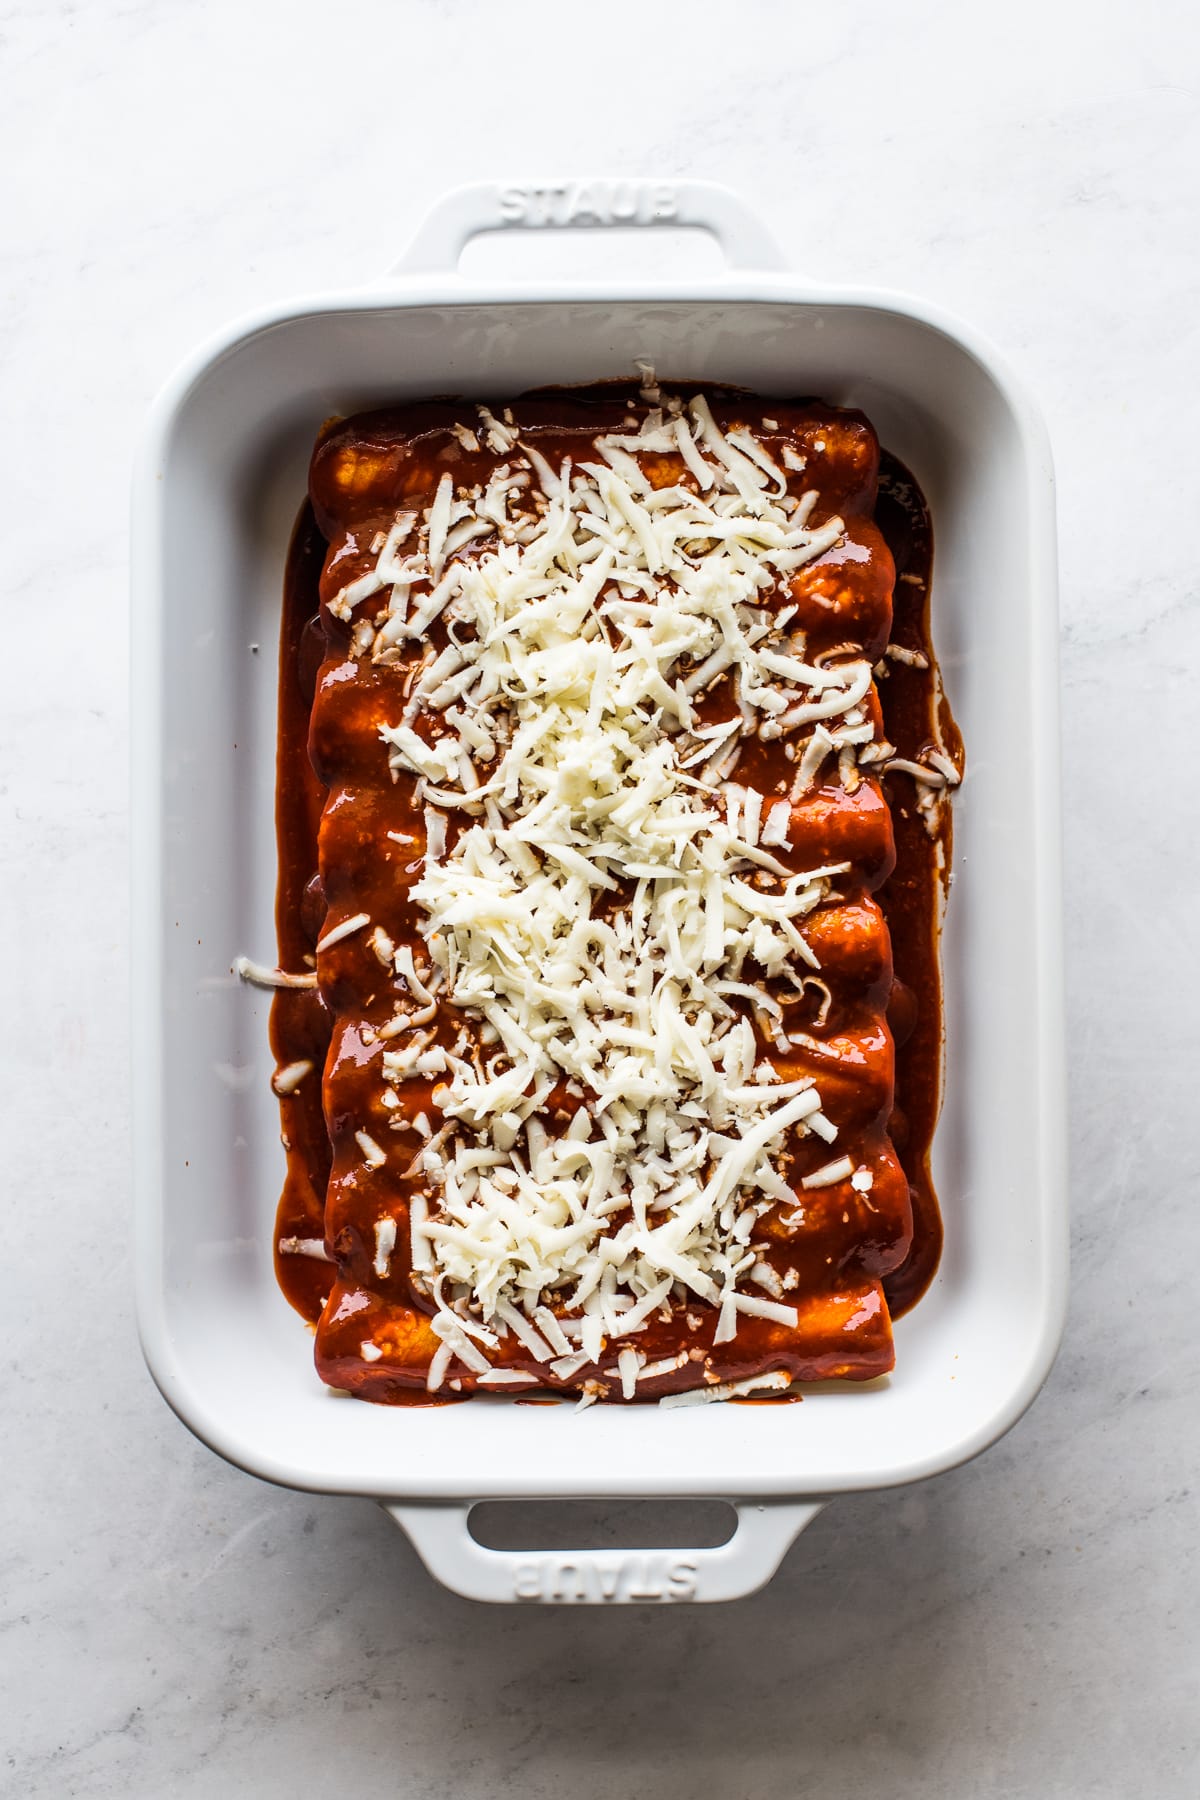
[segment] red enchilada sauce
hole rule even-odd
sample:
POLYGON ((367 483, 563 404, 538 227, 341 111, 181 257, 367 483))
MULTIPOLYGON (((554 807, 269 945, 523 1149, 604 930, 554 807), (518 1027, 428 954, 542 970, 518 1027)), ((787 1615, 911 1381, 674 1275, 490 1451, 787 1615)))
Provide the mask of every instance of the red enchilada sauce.
MULTIPOLYGON (((895 1049, 894 1100, 879 1117, 907 1182, 912 1227, 900 1262, 879 1258, 887 1309, 894 1318, 917 1302, 937 1268, 943 1230, 928 1164, 940 1100, 942 1017, 938 946, 939 914, 950 857, 950 808, 944 805, 932 835, 916 802, 921 791, 908 774, 884 774, 878 855, 859 904, 860 927, 868 961, 876 903, 890 932, 893 981, 888 995, 885 941, 874 975, 865 976, 864 1003, 885 1008, 895 1049)), ((338 896, 324 892, 318 877, 318 832, 330 793, 314 769, 328 762, 312 707, 323 660, 345 658, 348 634, 320 610, 321 578, 329 550, 310 501, 300 513, 288 556, 282 619, 277 772, 279 966, 294 972, 314 968, 314 948, 338 896)), ((281 1071, 311 1063, 312 1072, 279 1097, 288 1171, 276 1222, 276 1271, 287 1300, 315 1325, 340 1272, 312 1254, 279 1253, 281 1241, 317 1242, 330 1227, 325 1206, 333 1159, 331 1141, 348 1123, 335 1110, 347 1097, 355 1120, 366 1117, 367 1048, 342 1029, 335 1062, 334 1112, 327 1119, 321 1084, 335 1023, 325 995, 310 988, 279 990, 272 1009, 271 1043, 281 1071), (355 1057, 362 1065, 363 1107, 355 1104, 355 1057)), ((875 678, 883 733, 900 758, 915 760, 936 743, 960 762, 961 744, 940 692, 930 638, 929 597, 933 542, 928 510, 913 477, 893 457, 881 455, 873 525, 896 566, 888 643, 914 654, 914 661, 885 656, 875 678)), ((388 929, 397 942, 395 872, 379 858, 379 908, 364 899, 364 865, 355 858, 356 903, 389 920, 388 929)), ((681 1345, 678 1320, 667 1331, 653 1325, 638 1339, 648 1357, 668 1356, 681 1345)), ((754 762, 768 754, 766 745, 749 739, 737 779, 755 784, 754 762)), ((394 1384, 371 1397, 427 1402, 423 1388, 394 1384)), ((835 795, 822 836, 836 858, 841 831, 835 795)), ((374 823, 377 842, 405 810, 400 794, 374 823)), ((356 1340, 374 1328, 366 1292, 351 1334, 356 1340)), ((845 1232, 831 1219, 828 1263, 845 1253, 845 1232)), ((738 1360, 749 1370, 763 1365, 739 1329, 738 1360)), ((324 1377, 357 1387, 352 1372, 327 1359, 324 1377)), ((810 1377, 844 1372, 831 1357, 805 1368, 810 1377)), ((400 920, 410 942, 417 942, 417 915, 410 906, 400 920)), ((583 396, 562 396, 553 403, 571 420, 583 396)), ((865 796, 854 814, 861 862, 865 796)), ((890 1334, 878 1347, 879 1368, 890 1367, 890 1334)), ((557 448, 543 431, 536 440, 552 463, 557 448)), ((722 1357, 723 1380, 743 1371, 722 1357)), ((817 1232, 810 1247, 815 1260, 826 1247, 817 1232)), ((589 430, 610 429, 608 419, 591 419, 589 430)), ((364 688, 371 688, 370 664, 362 665, 364 688)), ((811 1018, 788 1021, 811 1032, 811 1018)), ((347 1239, 337 1245, 345 1267, 347 1239)), ((836 1007, 827 1028, 839 1029, 836 1007)), ((890 1069, 890 1042, 881 1069, 890 1069)))

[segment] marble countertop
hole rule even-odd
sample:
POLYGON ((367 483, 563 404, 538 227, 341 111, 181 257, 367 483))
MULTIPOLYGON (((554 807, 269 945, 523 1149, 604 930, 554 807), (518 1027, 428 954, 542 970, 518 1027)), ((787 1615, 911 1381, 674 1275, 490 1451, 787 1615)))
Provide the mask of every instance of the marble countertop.
POLYGON ((616 1800, 642 1792, 749 1800, 845 1792, 907 1800, 1191 1800, 1198 1790, 1198 1224, 1196 918, 1200 844, 1187 732, 1200 674, 1195 423, 1200 371, 1200 24, 1186 0, 951 8, 932 0, 819 10, 767 0, 656 9, 615 0, 602 13, 484 0, 291 0, 101 0, 87 6, 0 4, 7 229, 0 315, 6 386, 3 583, 10 622, 0 712, 9 1174, 0 1670, 4 1695, 0 1793, 31 1800, 399 1793, 417 1800, 616 1800), (974 1464, 897 1496, 854 1497, 827 1508, 763 1594, 722 1609, 490 1610, 442 1592, 377 1507, 274 1490, 221 1463, 175 1423, 143 1371, 131 1315, 127 1041, 127 489, 132 450, 149 397, 184 350, 231 315, 295 290, 368 278, 386 264, 432 196, 457 180, 595 170, 718 178, 752 195, 800 269, 917 291, 975 321, 1020 368, 1046 408, 1060 474, 1074 1254, 1071 1321, 1046 1391, 1006 1440, 974 1464), (356 115, 344 98, 365 80, 371 104, 356 115))

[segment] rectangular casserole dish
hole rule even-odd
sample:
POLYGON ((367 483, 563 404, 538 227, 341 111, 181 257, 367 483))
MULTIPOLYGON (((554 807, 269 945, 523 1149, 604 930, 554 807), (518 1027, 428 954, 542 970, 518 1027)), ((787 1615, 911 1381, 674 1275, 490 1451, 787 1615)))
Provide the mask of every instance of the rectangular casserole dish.
POLYGON ((781 271, 771 242, 725 190, 686 182, 464 188, 436 207, 400 266, 375 288, 280 306, 231 328, 186 361, 154 404, 137 473, 134 504, 135 1150, 138 1306, 145 1357, 165 1398, 194 1433, 234 1464, 305 1491, 370 1495, 389 1505, 438 1577, 483 1599, 719 1599, 763 1582, 825 1497, 892 1486, 946 1470, 987 1447, 1019 1417, 1047 1375, 1060 1335, 1066 1292, 1066 1192, 1061 975, 1053 472, 1037 412, 974 334, 907 298, 829 289, 781 271), (329 1396, 312 1371, 307 1330, 275 1289, 271 1235, 282 1162, 266 1029, 268 996, 241 988, 229 969, 240 951, 272 961, 275 870, 273 799, 278 622, 283 561, 316 429, 328 415, 431 394, 496 392, 628 375, 637 357, 666 375, 859 406, 925 488, 936 528, 932 627, 947 690, 967 745, 968 776, 956 804, 954 879, 944 938, 947 1092, 933 1162, 947 1230, 941 1270, 923 1302, 897 1325, 897 1372, 870 1389, 821 1388, 794 1405, 570 1410, 488 1398, 446 1408, 376 1408, 329 1396), (742 1503, 736 1535, 718 1550, 545 1556, 484 1550, 466 1527, 475 1500, 572 1497, 718 1497, 742 1503), (468 237, 507 226, 700 225, 720 240, 732 267, 706 280, 593 283, 465 280, 456 265, 468 237))

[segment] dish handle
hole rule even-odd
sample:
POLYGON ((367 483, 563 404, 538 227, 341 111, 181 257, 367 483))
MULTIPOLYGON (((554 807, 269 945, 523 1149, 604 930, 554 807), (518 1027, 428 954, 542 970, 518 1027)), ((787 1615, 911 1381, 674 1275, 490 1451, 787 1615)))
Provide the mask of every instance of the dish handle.
POLYGON ((694 180, 595 179, 562 181, 482 182, 457 187, 437 200, 389 274, 454 273, 467 243, 481 234, 515 230, 686 228, 705 230, 718 241, 730 269, 783 270, 787 262, 765 226, 734 191, 720 184, 694 180))
POLYGON ((384 1508, 407 1533, 431 1574, 449 1589, 471 1599, 495 1603, 653 1604, 734 1600, 754 1592, 772 1577, 795 1538, 819 1513, 824 1502, 795 1500, 759 1502, 731 1500, 738 1524, 728 1542, 715 1548, 638 1550, 592 1548, 551 1552, 491 1549, 478 1542, 469 1532, 470 1503, 383 1502, 384 1508))

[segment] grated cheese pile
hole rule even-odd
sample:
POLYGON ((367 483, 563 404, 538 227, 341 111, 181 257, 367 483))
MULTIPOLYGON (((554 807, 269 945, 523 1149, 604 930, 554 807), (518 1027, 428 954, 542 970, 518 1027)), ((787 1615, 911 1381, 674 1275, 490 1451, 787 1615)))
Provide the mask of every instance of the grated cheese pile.
POLYGON ((412 1206, 412 1269, 434 1298, 440 1349, 428 1380, 439 1387, 455 1357, 480 1376, 508 1336, 565 1380, 611 1353, 611 1382, 630 1398, 638 1380, 663 1372, 635 1348, 638 1329, 694 1296, 719 1308, 715 1342, 729 1342, 743 1313, 796 1325, 797 1314, 751 1241, 758 1218, 778 1204, 804 1211, 776 1164, 793 1135, 837 1139, 812 1080, 784 1081, 758 1051, 754 1025, 785 1049, 780 1005, 750 982, 762 974, 800 988, 818 965, 799 928, 850 865, 792 871, 783 860, 791 807, 834 756, 849 787, 878 755, 867 704, 873 669, 855 645, 810 661, 791 606, 768 608, 764 596, 843 537, 840 518, 814 526, 817 493, 789 494, 788 478, 749 430, 721 431, 703 397, 654 405, 637 429, 597 438, 594 459, 552 468, 515 426, 480 408, 479 436, 503 458, 485 487, 456 493, 448 473, 424 513, 404 512, 376 543, 376 566, 344 589, 330 608, 341 619, 380 596, 354 623, 355 650, 380 662, 411 660, 413 642, 428 645, 409 678, 403 715, 380 730, 394 777, 416 777, 429 843, 415 894, 431 961, 422 968, 378 932, 372 943, 415 1000, 382 1058, 387 1083, 432 1074, 444 1123, 418 1158, 432 1198, 412 1206), (732 782, 745 740, 788 738, 791 795, 767 797, 732 782), (655 489, 639 456, 676 455, 692 480, 655 489), (432 1023, 443 997, 467 1019, 454 1044, 438 1043, 432 1023), (704 724, 699 702, 719 685, 729 716, 704 724))

